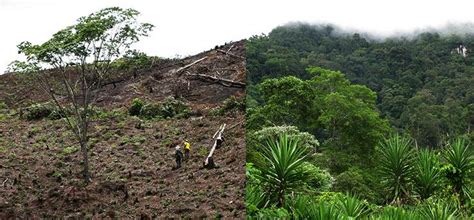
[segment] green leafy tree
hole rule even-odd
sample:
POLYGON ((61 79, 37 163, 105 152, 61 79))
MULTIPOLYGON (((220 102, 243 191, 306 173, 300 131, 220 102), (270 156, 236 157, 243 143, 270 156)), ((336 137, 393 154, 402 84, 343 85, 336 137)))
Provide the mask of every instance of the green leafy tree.
POLYGON ((64 112, 65 106, 70 103, 73 109, 71 116, 64 114, 68 126, 80 144, 84 167, 83 174, 85 181, 89 183, 90 179, 87 144, 90 120, 89 113, 98 96, 98 92, 106 78, 110 76, 112 62, 122 56, 135 43, 142 37, 147 36, 154 26, 147 23, 141 23, 137 21, 138 11, 131 9, 123 9, 116 7, 103 9, 99 11, 78 19, 76 24, 67 27, 54 34, 51 39, 41 44, 36 45, 25 41, 18 45, 19 52, 27 57, 25 62, 16 61, 11 65, 12 70, 29 73, 46 93, 48 93, 60 111, 64 112))
POLYGON ((316 95, 305 81, 295 77, 286 77, 278 79, 269 79, 258 85, 258 90, 265 105, 257 107, 255 111, 248 117, 247 128, 251 130, 258 130, 264 127, 279 125, 292 125, 306 131, 316 124, 317 115, 315 115, 315 111, 314 100, 316 95), (314 115, 315 117, 308 118, 307 115, 314 115))
POLYGON ((375 106, 376 94, 367 87, 350 83, 341 72, 328 70, 317 67, 308 68, 308 72, 314 76, 310 82, 311 86, 319 96, 317 97, 316 101, 320 107, 321 113, 318 120, 325 129, 326 139, 332 146, 338 146, 342 148, 352 145, 360 148, 352 150, 366 153, 370 153, 373 148, 382 137, 384 133, 388 131, 388 123, 384 120, 380 118, 375 106))
POLYGON ((314 134, 318 140, 323 140, 326 145, 341 149, 350 148, 357 152, 370 152, 388 129, 388 125, 386 121, 380 118, 375 106, 376 94, 365 86, 352 85, 341 72, 327 70, 318 67, 308 68, 309 73, 313 75, 312 79, 304 80, 291 76, 275 79, 266 80, 258 85, 260 97, 263 101, 262 104, 249 112, 247 129, 256 130, 264 126, 275 125, 293 125, 304 131, 314 134))
POLYGON ((442 114, 447 109, 440 105, 436 105, 436 101, 435 98, 429 90, 421 90, 414 96, 407 101, 406 111, 401 115, 401 120, 406 129, 415 140, 415 145, 418 146, 434 148, 440 145, 443 138, 443 133, 445 133, 442 128, 442 114))

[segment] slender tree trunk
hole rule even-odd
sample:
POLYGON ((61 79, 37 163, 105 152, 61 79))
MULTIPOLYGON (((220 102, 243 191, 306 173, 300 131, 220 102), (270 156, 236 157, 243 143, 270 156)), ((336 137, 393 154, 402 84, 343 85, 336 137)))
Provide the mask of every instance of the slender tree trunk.
POLYGON ((82 140, 80 141, 82 156, 83 154, 83 174, 84 180, 86 184, 90 182, 90 176, 89 169, 88 156, 87 145, 87 141, 82 140))

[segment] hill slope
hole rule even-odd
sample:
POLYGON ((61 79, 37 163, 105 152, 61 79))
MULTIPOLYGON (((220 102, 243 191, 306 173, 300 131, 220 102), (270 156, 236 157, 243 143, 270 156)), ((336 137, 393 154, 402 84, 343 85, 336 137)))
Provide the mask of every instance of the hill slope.
POLYGON ((159 61, 148 70, 133 77, 127 77, 103 87, 97 104, 101 112, 93 123, 89 150, 92 178, 92 183, 84 187, 81 177, 81 159, 74 138, 61 121, 45 119, 34 121, 21 120, 16 113, 22 106, 47 100, 45 94, 31 88, 13 74, 0 75, 0 99, 8 105, 4 118, 0 117, 0 195, 0 218, 17 217, 95 217, 99 218, 166 217, 212 217, 244 218, 245 151, 244 130, 244 111, 235 110, 213 115, 212 110, 225 104, 225 100, 232 96, 239 100, 245 98, 245 77, 244 41, 239 41, 180 60, 159 61), (132 100, 138 97, 147 102, 160 102, 170 96, 183 101, 191 110, 191 117, 160 120, 147 120, 129 116, 126 111, 132 100), (216 150, 214 160, 219 165, 218 169, 202 169, 202 164, 210 149, 213 134, 223 122, 228 125, 225 132, 226 140, 222 148, 216 150), (191 158, 179 170, 174 170, 174 142, 187 138, 192 144, 191 158), (216 81, 211 77, 230 80, 237 84, 216 81))

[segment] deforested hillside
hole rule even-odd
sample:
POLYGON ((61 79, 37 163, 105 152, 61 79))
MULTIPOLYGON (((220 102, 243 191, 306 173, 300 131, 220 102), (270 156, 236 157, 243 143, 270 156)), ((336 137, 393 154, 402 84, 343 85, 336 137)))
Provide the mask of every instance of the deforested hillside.
MULTIPOLYGON (((91 113, 90 135, 88 145, 91 182, 86 185, 82 180, 82 158, 77 141, 47 95, 25 76, 12 73, 0 75, 0 177, 0 218, 42 218, 65 217, 92 218, 167 218, 186 217, 197 218, 206 217, 243 218, 245 213, 244 200, 245 166, 244 116, 245 80, 245 55, 244 40, 223 45, 202 53, 182 59, 162 59, 143 57, 147 61, 132 68, 115 68, 111 77, 104 81, 98 92, 98 96, 91 113), (223 144, 213 153, 214 168, 204 168, 203 164, 214 142, 213 136, 222 124, 226 124, 223 144), (175 169, 175 146, 185 140, 191 144, 190 158, 183 161, 181 168, 175 169)), ((55 70, 48 70, 54 80, 55 70)))

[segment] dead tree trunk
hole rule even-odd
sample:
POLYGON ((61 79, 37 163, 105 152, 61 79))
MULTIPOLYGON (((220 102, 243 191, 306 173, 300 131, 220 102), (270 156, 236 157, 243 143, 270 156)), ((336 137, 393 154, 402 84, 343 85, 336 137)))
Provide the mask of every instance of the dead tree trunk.
POLYGON ((204 162, 204 167, 207 168, 215 168, 216 166, 216 165, 213 160, 213 154, 215 150, 215 149, 220 147, 224 139, 223 138, 223 133, 226 126, 226 124, 222 124, 224 125, 221 125, 217 132, 213 135, 214 142, 210 152, 205 161, 204 162))
POLYGON ((206 55, 205 57, 203 57, 197 60, 192 63, 180 68, 173 73, 178 74, 178 76, 181 76, 182 73, 179 73, 188 68, 189 68, 194 65, 208 58, 207 57, 206 55))
POLYGON ((188 73, 187 76, 191 76, 196 78, 197 79, 204 80, 215 83, 218 83, 224 86, 228 87, 245 88, 246 84, 241 82, 229 80, 227 79, 219 78, 203 74, 192 74, 188 73))

